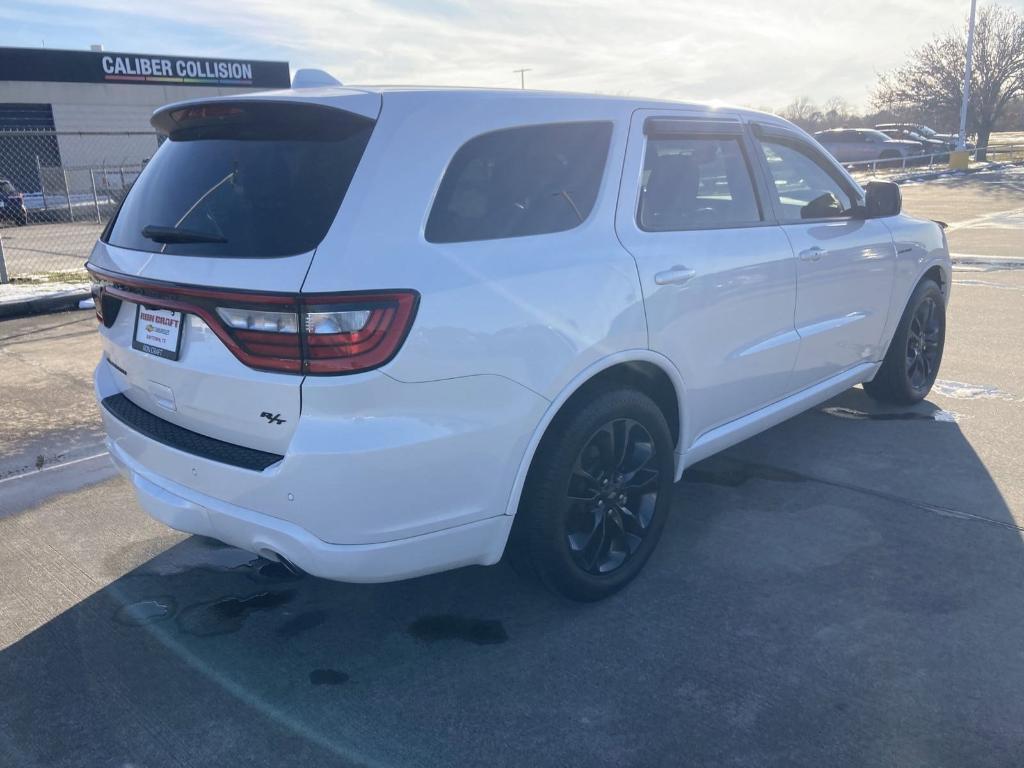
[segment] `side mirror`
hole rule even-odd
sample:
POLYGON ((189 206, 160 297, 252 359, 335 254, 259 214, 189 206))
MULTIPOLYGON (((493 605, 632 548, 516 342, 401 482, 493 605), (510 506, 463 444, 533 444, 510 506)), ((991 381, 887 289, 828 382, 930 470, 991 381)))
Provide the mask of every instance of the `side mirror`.
POLYGON ((865 209, 866 218, 882 218, 898 215, 902 209, 902 196, 900 188, 897 183, 886 181, 873 181, 866 184, 865 189, 866 194, 865 209))

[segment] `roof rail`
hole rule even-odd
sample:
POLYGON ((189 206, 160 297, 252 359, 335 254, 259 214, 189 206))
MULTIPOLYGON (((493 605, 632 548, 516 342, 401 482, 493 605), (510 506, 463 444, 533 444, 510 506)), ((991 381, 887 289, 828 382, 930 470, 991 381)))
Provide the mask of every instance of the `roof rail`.
POLYGON ((325 71, 317 69, 304 68, 296 71, 293 77, 292 84, 292 88, 296 89, 303 88, 310 88, 330 86, 342 86, 341 82, 325 71))

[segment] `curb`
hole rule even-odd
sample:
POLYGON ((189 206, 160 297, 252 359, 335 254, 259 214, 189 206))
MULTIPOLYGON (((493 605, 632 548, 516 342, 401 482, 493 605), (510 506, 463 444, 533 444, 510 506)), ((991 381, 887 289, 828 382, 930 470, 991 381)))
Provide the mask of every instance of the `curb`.
POLYGON ((40 314, 71 309, 77 309, 79 302, 90 297, 91 293, 89 287, 85 287, 80 291, 63 292, 51 294, 37 295, 30 298, 0 302, 0 319, 4 319, 27 315, 40 314))

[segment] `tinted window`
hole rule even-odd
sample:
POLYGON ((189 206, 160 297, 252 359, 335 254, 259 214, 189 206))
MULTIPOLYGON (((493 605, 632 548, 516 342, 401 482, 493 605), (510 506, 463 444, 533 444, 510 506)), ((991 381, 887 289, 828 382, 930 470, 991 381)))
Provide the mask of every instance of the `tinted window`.
POLYGON ((374 122, 344 111, 311 105, 223 102, 210 105, 186 108, 157 116, 156 125, 170 133, 131 189, 109 231, 108 240, 112 245, 143 251, 222 257, 275 257, 311 251, 323 239, 338 210, 368 140, 374 122))
POLYGON ((776 195, 781 218, 785 221, 797 221, 842 216, 853 207, 853 198, 844 185, 835 177, 823 158, 800 143, 766 140, 760 142, 776 195))
POLYGON ((503 130, 476 136, 457 151, 442 180, 426 226, 426 240, 441 243, 507 238, 557 232, 572 229, 584 221, 594 206, 607 158, 612 128, 606 121, 539 125, 503 130))
POLYGON ((637 224, 644 230, 666 231, 708 227, 724 227, 754 223, 762 220, 748 166, 738 139, 708 137, 674 138, 653 138, 648 141, 637 224))

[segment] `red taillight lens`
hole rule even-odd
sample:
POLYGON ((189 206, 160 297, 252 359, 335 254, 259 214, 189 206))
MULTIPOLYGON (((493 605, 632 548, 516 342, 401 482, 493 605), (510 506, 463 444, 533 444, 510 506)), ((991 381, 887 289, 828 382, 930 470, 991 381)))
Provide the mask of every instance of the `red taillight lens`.
MULTIPOLYGON (((194 314, 201 318, 243 364, 261 370, 316 375, 344 374, 369 370, 387 363, 398 351, 410 331, 420 296, 414 291, 404 290, 333 294, 301 294, 255 293, 176 285, 113 274, 89 265, 89 271, 94 280, 94 296, 107 302, 124 300, 194 314)), ((107 305, 97 301, 98 316, 110 327, 117 315, 116 306, 108 318, 107 305)))
POLYGON ((346 373, 378 367, 392 358, 403 342, 409 330, 418 297, 414 292, 397 291, 364 295, 348 295, 315 299, 316 303, 308 303, 304 308, 303 318, 307 349, 306 372, 314 374, 346 373))
POLYGON ((313 374, 339 374, 368 370, 382 365, 394 355, 408 332, 417 297, 414 292, 397 291, 379 293, 300 297, 295 311, 237 306, 216 306, 216 315, 243 355, 238 355, 245 363, 259 368, 313 374))

